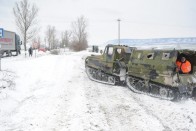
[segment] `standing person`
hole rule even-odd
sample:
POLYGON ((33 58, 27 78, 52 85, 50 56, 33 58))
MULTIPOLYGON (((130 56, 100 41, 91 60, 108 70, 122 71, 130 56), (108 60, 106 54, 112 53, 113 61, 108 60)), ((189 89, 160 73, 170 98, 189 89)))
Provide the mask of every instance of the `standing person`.
POLYGON ((181 61, 176 61, 177 69, 178 72, 179 70, 179 73, 187 74, 188 73, 191 71, 191 65, 189 61, 185 59, 187 58, 183 57, 179 60, 181 61))
POLYGON ((28 51, 29 53, 29 58, 31 56, 32 58, 33 50, 31 46, 28 51))

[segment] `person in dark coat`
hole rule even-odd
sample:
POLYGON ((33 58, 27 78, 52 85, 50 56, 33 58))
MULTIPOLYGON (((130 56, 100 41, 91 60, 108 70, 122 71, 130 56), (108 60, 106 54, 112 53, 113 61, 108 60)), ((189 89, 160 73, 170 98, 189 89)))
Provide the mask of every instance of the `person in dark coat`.
POLYGON ((33 50, 31 46, 28 51, 29 53, 29 58, 31 56, 32 58, 33 50))

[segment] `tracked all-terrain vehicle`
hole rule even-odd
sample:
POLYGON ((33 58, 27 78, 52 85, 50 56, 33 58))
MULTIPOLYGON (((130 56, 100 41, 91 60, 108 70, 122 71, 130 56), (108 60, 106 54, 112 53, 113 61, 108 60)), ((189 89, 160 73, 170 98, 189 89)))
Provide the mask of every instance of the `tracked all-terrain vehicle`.
POLYGON ((172 100, 180 98, 184 96, 187 97, 196 97, 196 52, 193 50, 153 50, 155 49, 149 50, 140 50, 133 47, 124 46, 116 45, 107 45, 102 55, 95 56, 93 55, 86 58, 85 62, 86 72, 89 78, 92 80, 99 82, 113 85, 118 84, 125 84, 133 91, 139 93, 147 94, 151 96, 158 97, 164 99, 172 100), (188 74, 183 74, 177 71, 176 70, 176 60, 180 59, 182 56, 186 57, 189 62, 190 60, 191 66, 191 70, 188 74))
POLYGON ((114 85, 121 82, 125 82, 126 78, 127 67, 126 65, 128 64, 132 50, 133 50, 133 48, 126 46, 121 46, 107 45, 105 49, 103 54, 101 55, 94 56, 94 55, 87 57, 85 61, 85 65, 87 74, 89 77, 91 79, 98 82, 114 85))

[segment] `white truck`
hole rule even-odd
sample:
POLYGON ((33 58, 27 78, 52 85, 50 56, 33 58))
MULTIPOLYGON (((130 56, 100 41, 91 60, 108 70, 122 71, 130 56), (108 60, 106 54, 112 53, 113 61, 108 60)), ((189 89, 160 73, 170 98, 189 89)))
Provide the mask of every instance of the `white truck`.
POLYGON ((0 38, 0 55, 3 56, 5 55, 10 56, 15 55, 16 57, 19 53, 20 54, 21 47, 22 41, 21 43, 20 39, 19 35, 18 35, 14 32, 4 30, 3 32, 3 36, 1 37, 0 38))

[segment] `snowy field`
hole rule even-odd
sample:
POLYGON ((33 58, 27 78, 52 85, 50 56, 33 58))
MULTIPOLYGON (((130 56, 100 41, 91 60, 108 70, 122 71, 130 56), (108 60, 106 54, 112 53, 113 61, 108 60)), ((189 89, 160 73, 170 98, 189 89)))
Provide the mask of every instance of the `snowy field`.
POLYGON ((86 51, 77 53, 71 52, 65 52, 60 55, 53 55, 45 53, 39 54, 35 57, 29 57, 25 58, 24 55, 15 57, 5 58, 1 60, 2 64, 0 74, 0 131, 95 131, 166 131, 196 131, 196 101, 189 100, 178 102, 173 102, 139 94, 135 94, 126 87, 106 85, 89 80, 85 72, 84 61, 85 57, 92 54, 86 51))

